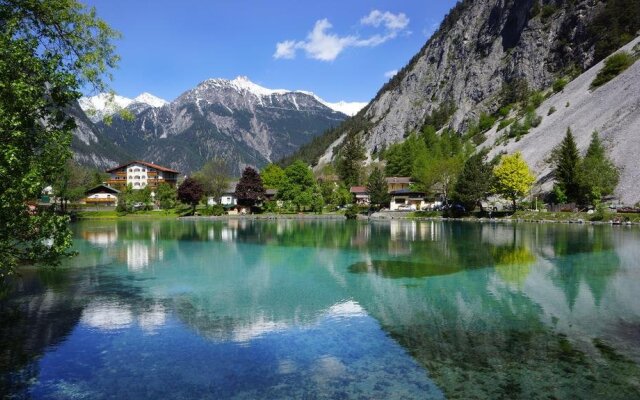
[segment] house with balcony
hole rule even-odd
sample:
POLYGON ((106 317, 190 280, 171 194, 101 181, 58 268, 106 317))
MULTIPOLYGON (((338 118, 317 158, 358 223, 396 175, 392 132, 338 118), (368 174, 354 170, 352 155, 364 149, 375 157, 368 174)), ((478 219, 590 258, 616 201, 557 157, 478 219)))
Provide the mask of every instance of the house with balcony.
POLYGON ((118 196, 120 191, 109 186, 104 184, 101 184, 89 189, 85 192, 85 203, 89 205, 100 206, 117 206, 118 196))
POLYGON ((177 183, 179 172, 169 168, 143 161, 132 161, 105 171, 111 175, 106 184, 118 190, 124 190, 129 184, 134 189, 142 189, 148 187, 154 192, 160 184, 166 183, 175 188, 177 183))

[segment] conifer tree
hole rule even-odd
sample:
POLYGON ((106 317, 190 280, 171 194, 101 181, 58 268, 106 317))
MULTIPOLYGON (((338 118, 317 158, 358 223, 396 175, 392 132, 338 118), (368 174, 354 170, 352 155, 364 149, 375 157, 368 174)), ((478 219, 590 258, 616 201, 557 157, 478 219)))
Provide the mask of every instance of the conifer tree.
POLYGON ((453 197, 455 201, 463 205, 467 211, 472 211, 479 202, 486 197, 490 190, 493 176, 493 171, 491 165, 486 161, 487 149, 471 156, 465 163, 455 185, 453 197))
POLYGON ((571 202, 575 202, 579 200, 580 194, 579 173, 580 157, 575 140, 570 128, 569 127, 563 140, 555 151, 556 153, 555 177, 559 187, 566 196, 567 200, 571 202))
POLYGON ((352 186, 357 185, 361 182, 362 176, 362 162, 366 159, 365 148, 360 134, 356 134, 352 135, 348 135, 342 148, 339 153, 337 165, 337 170, 340 177, 347 186, 352 186))
POLYGON ((373 205, 381 206, 381 205, 389 202, 388 186, 383 174, 380 168, 375 167, 372 171, 368 178, 367 187, 368 195, 369 193, 370 203, 373 205))
POLYGON ((582 201, 593 204, 599 202, 602 196, 610 195, 615 189, 619 180, 619 173, 618 169, 606 155, 606 151, 601 141, 597 132, 593 132, 591 141, 584 158, 580 164, 579 173, 579 183, 582 201))

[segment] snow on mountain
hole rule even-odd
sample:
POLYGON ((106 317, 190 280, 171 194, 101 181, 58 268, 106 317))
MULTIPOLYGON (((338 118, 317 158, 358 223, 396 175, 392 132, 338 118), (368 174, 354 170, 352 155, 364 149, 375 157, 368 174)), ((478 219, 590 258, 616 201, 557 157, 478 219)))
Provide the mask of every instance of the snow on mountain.
POLYGON ((115 94, 103 93, 93 96, 80 98, 79 105, 93 123, 101 120, 107 116, 112 115, 121 109, 126 108, 135 103, 146 104, 155 108, 160 107, 168 103, 167 101, 145 92, 133 99, 115 94))
POLYGON ((133 99, 133 102, 144 103, 156 108, 168 104, 169 102, 165 100, 151 94, 147 92, 144 92, 133 99))
POLYGON ((365 102, 349 102, 341 101, 334 103, 327 102, 321 99, 316 96, 318 100, 328 107, 334 110, 345 114, 349 116, 352 116, 356 114, 369 103, 365 102))
POLYGON ((266 88, 255 83, 245 76, 239 76, 232 80, 220 79, 210 79, 204 82, 217 87, 229 87, 241 92, 246 92, 251 93, 258 97, 272 96, 277 94, 281 95, 289 93, 299 93, 309 95, 313 97, 319 102, 333 110, 350 116, 354 115, 369 103, 363 102, 351 102, 341 101, 333 103, 328 102, 311 92, 302 90, 272 89, 266 88))

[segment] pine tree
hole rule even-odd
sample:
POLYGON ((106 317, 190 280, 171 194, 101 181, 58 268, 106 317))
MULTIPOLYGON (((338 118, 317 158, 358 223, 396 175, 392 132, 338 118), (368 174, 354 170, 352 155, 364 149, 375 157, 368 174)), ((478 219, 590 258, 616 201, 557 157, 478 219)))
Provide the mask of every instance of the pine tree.
POLYGON ((469 158, 465 163, 455 185, 453 197, 455 201, 463 205, 467 211, 472 211, 479 202, 486 197, 490 190, 493 176, 492 166, 486 161, 487 151, 483 150, 469 158))
POLYGON ((255 206, 259 202, 263 200, 265 196, 265 190, 259 173, 253 167, 246 167, 243 172, 241 178, 236 186, 235 195, 238 200, 238 204, 251 207, 255 206))
POLYGON ((339 153, 337 167, 338 173, 340 177, 347 186, 352 186, 357 185, 361 182, 362 176, 362 162, 366 159, 365 148, 360 134, 356 134, 352 135, 348 135, 342 148, 339 153))
POLYGON ((570 202, 575 202, 579 201, 580 194, 579 173, 580 157, 575 140, 570 128, 568 128, 565 136, 559 147, 556 151, 557 153, 556 157, 555 178, 560 188, 570 202))
POLYGON ((606 155, 606 151, 601 141, 597 132, 593 132, 591 141, 584 158, 580 164, 579 173, 579 183, 581 195, 581 201, 593 204, 599 202, 602 197, 613 193, 619 181, 619 173, 618 169, 606 155))
POLYGON ((389 202, 388 186, 383 174, 379 167, 375 167, 372 171, 368 178, 367 186, 367 190, 369 194, 370 202, 373 206, 374 205, 380 206, 389 202))

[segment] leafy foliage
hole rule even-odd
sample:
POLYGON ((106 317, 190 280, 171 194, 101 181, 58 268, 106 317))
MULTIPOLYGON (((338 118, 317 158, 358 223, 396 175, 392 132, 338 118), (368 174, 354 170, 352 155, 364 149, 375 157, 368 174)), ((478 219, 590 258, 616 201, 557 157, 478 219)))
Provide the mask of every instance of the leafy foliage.
POLYGON ((181 202, 192 206, 192 213, 195 213, 196 207, 204 195, 204 189, 199 181, 191 177, 187 177, 182 183, 179 187, 177 191, 177 197, 181 202))
POLYGON ((246 206, 253 206, 264 199, 265 195, 265 190, 259 173, 253 167, 246 167, 243 172, 241 178, 236 186, 235 195, 238 200, 238 204, 246 206))
POLYGON ((627 52, 621 51, 607 58, 603 67, 598 73, 596 77, 591 84, 590 88, 593 89, 603 85, 611 80, 630 67, 636 60, 636 58, 627 52))
POLYGON ((161 209, 165 209, 165 210, 174 208, 176 205, 177 197, 177 193, 176 189, 172 186, 166 183, 161 183, 158 187, 156 193, 156 199, 161 209))
POLYGON ((285 172, 278 164, 270 163, 261 171, 261 175, 264 187, 271 189, 280 189, 283 185, 286 179, 285 172))
POLYGON ((494 190, 505 197, 511 199, 513 203, 513 209, 516 210, 516 201, 529 193, 535 181, 535 177, 529 168, 526 162, 523 158, 521 152, 517 152, 512 155, 506 155, 502 156, 498 165, 493 169, 494 179, 494 190))
POLYGON ((214 158, 203 165, 201 169, 193 175, 194 179, 198 180, 201 184, 204 190, 205 195, 211 196, 218 201, 228 187, 230 180, 230 169, 226 161, 218 158, 214 158))
POLYGON ((605 4, 602 12, 593 19, 588 28, 590 36, 594 39, 595 55, 595 61, 597 62, 603 59, 633 39, 637 34, 640 29, 640 3, 636 0, 607 0, 605 4))
POLYGON ((18 263, 29 262, 56 263, 61 255, 65 255, 71 243, 71 235, 67 225, 68 218, 27 205, 38 199, 43 188, 54 181, 58 172, 64 169, 65 163, 70 156, 70 147, 74 122, 63 110, 80 96, 78 88, 85 84, 104 89, 103 74, 117 62, 111 41, 116 35, 105 23, 97 18, 93 10, 88 11, 76 0, 54 1, 0 0, 0 124, 0 238, 0 277, 10 274, 18 263))
POLYGON ((316 188, 317 185, 311 170, 304 162, 298 160, 285 169, 286 180, 277 195, 279 199, 290 203, 295 207, 298 212, 312 207, 314 194, 321 194, 316 188))

